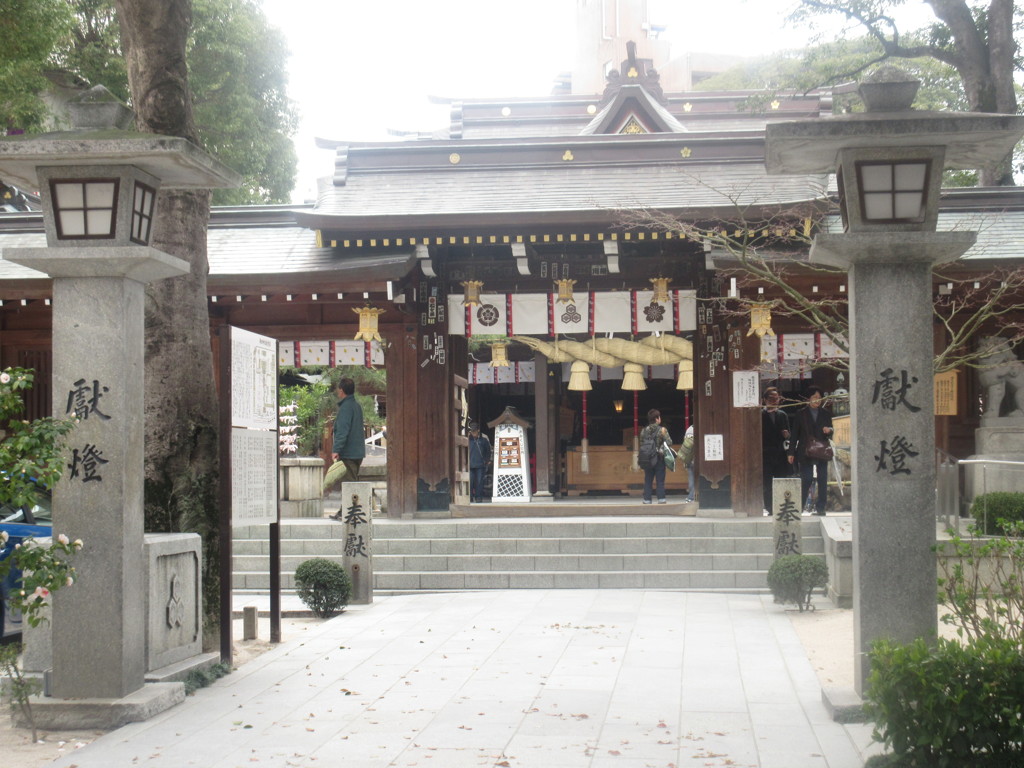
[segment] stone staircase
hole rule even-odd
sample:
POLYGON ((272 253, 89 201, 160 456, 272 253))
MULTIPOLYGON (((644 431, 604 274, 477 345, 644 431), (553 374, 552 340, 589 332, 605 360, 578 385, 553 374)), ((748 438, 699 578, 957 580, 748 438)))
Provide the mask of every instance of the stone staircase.
MULTIPOLYGON (((630 588, 759 593, 767 592, 766 573, 772 561, 773 520, 766 518, 592 517, 552 519, 394 520, 374 518, 373 536, 375 591, 380 594, 428 591, 534 588, 630 588)), ((282 522, 282 590, 294 589, 293 573, 300 562, 318 556, 341 562, 344 526, 333 521, 305 519, 282 522)), ((234 590, 241 592, 266 592, 269 588, 267 527, 234 529, 234 590)), ((802 518, 803 552, 821 555, 825 551, 818 517, 802 518)))

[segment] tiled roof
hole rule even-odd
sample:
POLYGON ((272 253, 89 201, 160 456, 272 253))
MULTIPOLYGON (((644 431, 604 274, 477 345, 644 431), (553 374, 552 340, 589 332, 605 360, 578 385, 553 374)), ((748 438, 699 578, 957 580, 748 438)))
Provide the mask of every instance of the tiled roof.
MULTIPOLYGON (((642 208, 703 210, 733 210, 735 205, 776 204, 813 200, 820 196, 826 176, 768 177, 762 165, 749 163, 703 165, 621 166, 566 165, 542 168, 507 167, 476 170, 438 170, 350 174, 344 186, 324 185, 315 210, 296 214, 300 223, 329 230, 350 228, 387 230, 446 225, 445 216, 469 225, 474 217, 516 214, 555 224, 570 214, 588 214, 593 221, 615 222, 617 210, 642 208)), ((495 226, 493 221, 477 221, 483 226, 495 226)))
MULTIPOLYGON (((334 279, 343 279, 354 271, 378 270, 382 280, 395 279, 406 272, 414 257, 412 248, 398 249, 386 253, 362 254, 348 250, 344 254, 331 248, 316 246, 316 233, 304 227, 258 224, 219 226, 214 222, 208 232, 208 259, 210 267, 209 280, 212 285, 238 277, 261 275, 282 277, 329 276, 334 279)), ((47 275, 1 258, 3 248, 39 248, 47 246, 43 232, 3 232, 3 220, 0 216, 0 283, 10 280, 48 279, 47 275)))

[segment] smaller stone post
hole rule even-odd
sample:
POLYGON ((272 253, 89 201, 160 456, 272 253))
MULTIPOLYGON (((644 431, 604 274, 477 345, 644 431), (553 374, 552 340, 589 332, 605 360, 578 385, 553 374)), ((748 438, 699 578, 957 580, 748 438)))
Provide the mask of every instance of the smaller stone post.
POLYGON ((773 550, 776 558, 791 554, 803 554, 801 526, 801 515, 802 507, 800 478, 774 478, 773 482, 772 495, 772 511, 774 522, 774 543, 773 550))
POLYGON ((343 565, 352 583, 352 590, 349 602, 354 605, 369 605, 373 600, 372 531, 372 484, 367 482, 343 482, 340 514, 344 526, 343 565))

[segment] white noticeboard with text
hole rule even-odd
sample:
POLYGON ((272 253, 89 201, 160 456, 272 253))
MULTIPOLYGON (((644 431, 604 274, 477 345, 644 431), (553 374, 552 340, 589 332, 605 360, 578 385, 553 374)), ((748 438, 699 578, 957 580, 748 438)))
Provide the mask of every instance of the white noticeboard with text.
POLYGON ((278 464, 277 343, 274 339, 233 327, 230 331, 231 469, 231 517, 233 525, 245 526, 275 523, 278 519, 278 464))
POLYGON ((734 371, 732 375, 733 393, 733 406, 738 408, 759 406, 759 371, 734 371))
POLYGON ((237 328, 231 327, 231 422, 233 427, 262 430, 276 430, 278 421, 276 387, 277 383, 277 359, 276 340, 237 328))
POLYGON ((724 461, 724 437, 720 434, 709 434, 704 436, 704 461, 724 461))

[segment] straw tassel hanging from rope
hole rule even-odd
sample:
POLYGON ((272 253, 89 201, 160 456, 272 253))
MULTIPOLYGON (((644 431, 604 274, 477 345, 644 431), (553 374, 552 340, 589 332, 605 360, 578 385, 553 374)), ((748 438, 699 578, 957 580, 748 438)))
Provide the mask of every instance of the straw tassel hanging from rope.
POLYGON ((592 388, 589 373, 589 366, 585 361, 577 360, 572 363, 568 388, 569 390, 582 392, 582 436, 581 447, 582 451, 580 468, 582 473, 590 474, 589 461, 588 422, 587 403, 587 394, 592 388))
POLYGON ((621 388, 628 391, 632 390, 634 394, 633 415, 633 448, 631 470, 639 471, 638 455, 639 451, 639 419, 638 400, 639 390, 646 390, 646 384, 643 378, 643 366, 636 363, 625 363, 623 367, 624 374, 621 388))

